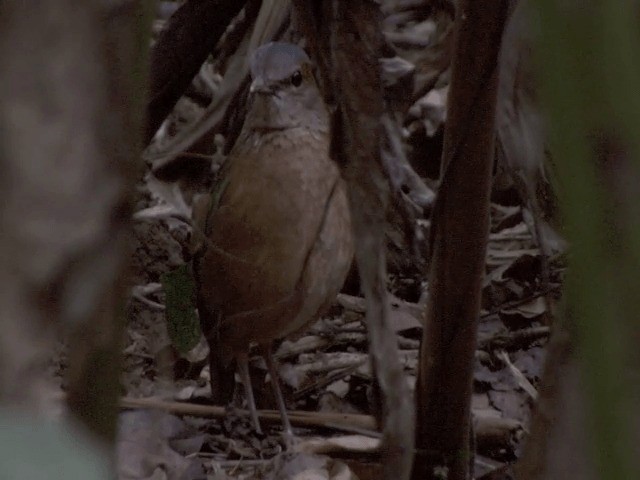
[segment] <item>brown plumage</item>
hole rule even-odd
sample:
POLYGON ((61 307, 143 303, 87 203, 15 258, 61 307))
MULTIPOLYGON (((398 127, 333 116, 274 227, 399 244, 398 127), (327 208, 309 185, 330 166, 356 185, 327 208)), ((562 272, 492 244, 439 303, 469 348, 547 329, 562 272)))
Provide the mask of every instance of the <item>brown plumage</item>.
POLYGON ((344 282, 353 254, 352 232, 345 184, 336 165, 328 158, 329 136, 328 114, 312 74, 309 58, 298 46, 280 43, 272 43, 260 47, 252 57, 251 103, 242 132, 228 159, 203 229, 207 237, 194 261, 198 290, 198 303, 203 329, 211 347, 211 376, 214 401, 224 403, 230 400, 233 383, 231 360, 236 359, 247 393, 254 422, 259 430, 246 364, 250 345, 257 344, 265 354, 286 430, 290 430, 270 353, 271 342, 305 328, 329 307, 344 282))

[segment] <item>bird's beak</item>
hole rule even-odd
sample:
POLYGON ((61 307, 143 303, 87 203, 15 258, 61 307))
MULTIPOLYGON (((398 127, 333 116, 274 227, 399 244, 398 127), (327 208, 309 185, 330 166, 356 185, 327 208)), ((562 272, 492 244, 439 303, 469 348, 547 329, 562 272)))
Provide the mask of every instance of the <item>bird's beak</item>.
POLYGON ((269 94, 273 93, 273 88, 265 84, 263 80, 259 78, 255 78, 252 82, 250 86, 250 93, 256 93, 269 94))

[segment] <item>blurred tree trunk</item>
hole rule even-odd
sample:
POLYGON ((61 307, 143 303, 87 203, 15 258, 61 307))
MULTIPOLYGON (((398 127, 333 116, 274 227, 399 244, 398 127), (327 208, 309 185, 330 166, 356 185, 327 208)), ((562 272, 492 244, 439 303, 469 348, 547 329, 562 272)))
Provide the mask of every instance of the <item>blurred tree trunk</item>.
POLYGON ((562 319, 557 319, 552 337, 547 347, 547 355, 544 372, 525 450, 516 467, 516 478, 520 480, 553 480, 570 479, 595 480, 593 461, 587 450, 587 430, 586 403, 584 395, 584 384, 576 358, 570 335, 565 326, 561 325, 562 319))
POLYGON ((636 131, 640 120, 640 98, 637 87, 640 82, 640 39, 635 2, 556 2, 546 0, 531 3, 538 50, 537 55, 541 94, 549 114, 549 141, 562 188, 559 193, 571 255, 565 290, 565 316, 554 334, 541 391, 541 397, 532 426, 532 433, 518 470, 521 480, 597 478, 618 479, 639 478, 638 448, 631 435, 638 422, 638 413, 631 406, 638 403, 637 375, 640 367, 637 344, 640 332, 637 317, 640 306, 640 220, 638 186, 640 179, 640 140, 636 131))
POLYGON ((445 478, 452 480, 465 480, 469 478, 470 448, 470 410, 474 356, 476 347, 477 323, 489 225, 489 201, 494 143, 494 133, 498 72, 497 63, 502 33, 508 10, 508 1, 478 2, 463 0, 458 5, 456 16, 456 35, 443 155, 442 178, 432 218, 430 289, 426 323, 422 341, 417 387, 417 419, 416 454, 412 479, 445 478))
POLYGON ((0 222, 0 280, 3 286, 0 296, 0 316, 4 326, 0 341, 0 401, 38 409, 42 404, 46 362, 57 331, 74 332, 69 351, 69 404, 73 412, 104 440, 114 439, 120 371, 120 355, 123 320, 121 313, 125 295, 124 275, 126 271, 133 187, 138 168, 143 128, 144 91, 151 8, 145 2, 64 0, 44 2, 4 1, 0 3, 0 57, 4 68, 0 79, 0 222))

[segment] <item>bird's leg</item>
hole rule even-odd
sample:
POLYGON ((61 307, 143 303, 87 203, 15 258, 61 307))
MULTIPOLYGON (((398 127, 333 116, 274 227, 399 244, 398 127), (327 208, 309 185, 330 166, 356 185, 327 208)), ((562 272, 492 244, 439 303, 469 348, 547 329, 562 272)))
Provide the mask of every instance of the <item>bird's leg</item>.
POLYGON ((248 353, 243 353, 237 356, 237 362, 238 372, 240 375, 246 394, 248 406, 250 413, 250 415, 257 433, 263 434, 258 417, 257 410, 248 367, 248 353))
POLYGON ((263 345, 261 348, 261 352, 266 361, 267 366, 274 394, 281 417, 283 425, 285 439, 288 447, 292 442, 294 437, 292 428, 287 413, 283 395, 280 386, 279 376, 277 372, 277 366, 271 351, 271 345, 263 345))

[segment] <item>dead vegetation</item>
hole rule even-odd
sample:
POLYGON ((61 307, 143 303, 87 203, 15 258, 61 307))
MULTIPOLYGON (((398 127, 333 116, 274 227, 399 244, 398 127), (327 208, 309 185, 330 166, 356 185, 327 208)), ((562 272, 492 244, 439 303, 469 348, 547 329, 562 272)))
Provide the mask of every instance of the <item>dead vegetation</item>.
MULTIPOLYGON (((111 144, 123 145, 114 158, 97 154, 96 172, 112 169, 119 187, 106 191, 89 182, 72 199, 77 206, 91 189, 101 211, 92 214, 98 234, 79 256, 65 254, 78 246, 60 241, 61 267, 40 279, 36 307, 15 313, 2 357, 1 381, 24 389, 2 390, 3 398, 42 400, 40 385, 52 379, 30 365, 42 362, 50 350, 38 350, 19 319, 33 315, 37 327, 47 323, 73 324, 78 306, 67 298, 97 298, 74 335, 66 334, 49 371, 66 392, 70 409, 103 438, 113 438, 118 415, 117 458, 120 479, 322 478, 329 479, 408 478, 409 474, 448 478, 507 479, 522 454, 529 431, 544 431, 544 424, 532 424, 532 409, 538 400, 546 350, 565 275, 565 263, 543 119, 529 65, 531 40, 520 8, 502 36, 502 24, 511 13, 506 2, 473 15, 492 35, 476 58, 487 58, 460 93, 452 79, 455 52, 456 10, 470 3, 431 0, 367 2, 334 2, 189 0, 185 2, 161 2, 154 21, 150 65, 150 90, 144 126, 125 92, 126 82, 90 108, 107 111, 107 99, 132 108, 117 119, 118 128, 102 136, 99 121, 88 134, 109 153, 111 144), (167 273, 190 263, 198 201, 210 192, 243 124, 249 83, 246 56, 258 46, 273 39, 303 44, 318 64, 316 73, 334 114, 332 154, 349 184, 358 255, 350 276, 329 312, 301 336, 281 341, 275 353, 297 442, 286 452, 265 363, 252 355, 250 368, 264 434, 255 434, 239 394, 234 408, 209 406, 208 346, 197 333, 187 349, 181 347, 183 329, 167 322, 167 273), (127 257, 123 239, 133 211, 132 272, 106 268, 127 257), (125 162, 138 156, 137 131, 148 143, 133 195, 133 169, 125 162), (124 327, 122 392, 117 388, 119 327, 124 327), (126 296, 119 324, 110 315, 126 296), (24 364, 39 375, 19 380, 24 364), (95 283, 85 283, 87 269, 99 275, 95 283), (424 368, 438 354, 437 373, 424 368), (25 336, 23 353, 9 347, 25 336), (414 417, 416 387, 418 391, 418 418, 414 417)), ((136 49, 119 59, 106 84, 115 85, 139 58, 136 49)), ((11 231, 24 200, 6 196, 3 208, 7 231, 11 231)), ((133 24, 125 37, 110 23, 105 62, 121 40, 135 41, 133 24)), ((53 188, 39 205, 65 196, 53 188)), ((472 54, 456 66, 460 75, 476 57, 472 54)), ((567 351, 561 337, 556 357, 565 362, 567 351)), ((5 242, 14 251, 21 243, 18 234, 5 242)), ((7 98, 16 84, 2 83, 7 98)), ((6 282, 17 289, 24 284, 7 278, 6 282)), ((44 328, 50 347, 54 335, 44 328)), ((11 155, 18 149, 2 145, 11 155)))
MULTIPOLYGON (((177 354, 163 328, 162 292, 152 284, 160 282, 160 271, 169 271, 184 253, 189 227, 177 218, 188 219, 193 196, 206 191, 236 136, 238 110, 227 110, 226 105, 244 105, 243 74, 234 69, 234 58, 242 54, 245 42, 258 35, 245 25, 262 15, 257 8, 233 22, 234 30, 227 32, 155 139, 147 154, 152 169, 163 179, 179 182, 170 187, 148 175, 141 187, 148 195, 137 215, 146 221, 137 224, 137 290, 131 302, 127 376, 129 396, 142 398, 128 406, 144 406, 182 417, 181 424, 198 441, 179 453, 190 458, 190 467, 240 477, 277 478, 273 464, 264 458, 277 454, 277 421, 267 438, 257 441, 243 415, 204 405, 208 394, 206 369, 201 373, 205 353, 200 346, 184 358, 177 354), (204 130, 215 142, 198 140, 204 130), (190 421, 186 415, 219 419, 190 421), (229 81, 238 88, 235 93, 224 90, 229 81), (202 98, 211 99, 208 106, 199 104, 202 98)), ((385 53, 382 62, 384 83, 407 160, 395 158, 390 172, 393 203, 386 218, 387 287, 391 293, 389 324, 395 335, 400 363, 413 390, 429 286, 424 274, 433 195, 428 185, 436 186, 449 85, 454 13, 452 5, 419 2, 384 11, 385 53)), ((482 286, 481 307, 474 371, 472 414, 476 445, 475 477, 503 470, 520 455, 541 373, 550 320, 545 298, 559 299, 563 265, 554 260, 550 265, 548 282, 543 273, 541 255, 515 187, 509 180, 507 164, 498 169, 507 181, 495 182, 485 276, 482 286)), ((327 453, 351 466, 362 478, 378 468, 377 397, 364 319, 365 301, 354 276, 329 314, 302 337, 283 342, 277 352, 293 425, 299 427, 301 453, 327 453)), ((262 410, 275 408, 265 381, 266 367, 257 357, 251 367, 259 386, 256 395, 262 410)), ((280 39, 293 40, 300 34, 281 18, 280 39)), ((295 461, 297 468, 318 468, 310 458, 295 461)), ((269 411, 259 413, 264 422, 271 424, 275 414, 269 411)), ((165 435, 170 445, 176 435, 165 435)))

